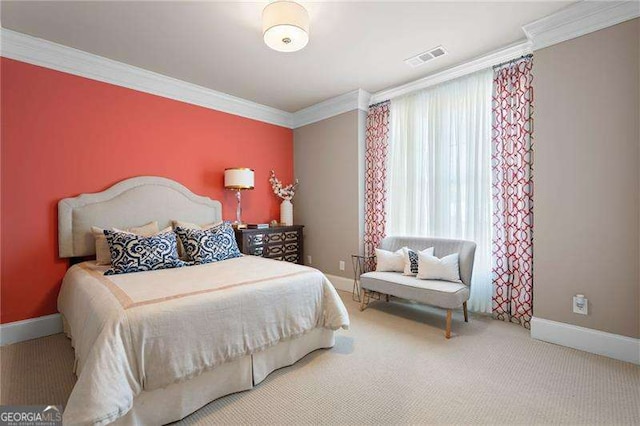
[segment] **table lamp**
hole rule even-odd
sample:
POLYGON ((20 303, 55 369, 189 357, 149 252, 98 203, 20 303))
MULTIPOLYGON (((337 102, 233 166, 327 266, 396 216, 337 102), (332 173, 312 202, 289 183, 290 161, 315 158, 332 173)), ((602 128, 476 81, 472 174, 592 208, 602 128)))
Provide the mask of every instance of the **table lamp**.
POLYGON ((238 228, 243 228, 247 226, 242 223, 241 214, 242 210, 241 205, 241 190, 250 190, 254 189, 254 170, 249 168, 234 167, 225 169, 224 174, 224 183, 225 189, 233 190, 236 191, 237 204, 236 217, 236 222, 233 224, 238 228))

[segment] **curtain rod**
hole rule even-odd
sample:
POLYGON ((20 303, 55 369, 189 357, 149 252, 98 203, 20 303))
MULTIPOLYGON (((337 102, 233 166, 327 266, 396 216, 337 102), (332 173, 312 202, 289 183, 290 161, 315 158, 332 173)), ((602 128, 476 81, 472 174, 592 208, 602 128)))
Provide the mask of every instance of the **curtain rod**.
POLYGON ((532 58, 533 56, 533 54, 526 54, 528 55, 523 55, 517 58, 515 58, 511 60, 503 62, 493 66, 493 69, 499 68, 501 67, 515 62, 526 58, 532 58))
POLYGON ((378 102, 374 104, 369 105, 368 108, 376 107, 383 104, 391 102, 390 101, 390 99, 386 99, 388 100, 385 100, 378 102))
MULTIPOLYGON (((508 61, 503 62, 496 65, 487 65, 486 68, 479 69, 469 72, 465 72, 461 75, 454 78, 448 78, 444 80, 438 79, 441 80, 434 84, 426 84, 422 87, 408 91, 401 90, 403 87, 413 85, 421 81, 426 80, 434 76, 438 77, 441 73, 447 73, 457 69, 465 65, 466 64, 462 64, 437 73, 433 75, 429 75, 420 79, 392 89, 382 90, 383 93, 390 97, 382 101, 379 101, 368 106, 371 107, 387 102, 394 98, 411 94, 435 86, 451 81, 482 70, 490 69, 494 70, 506 65, 525 58, 533 58, 533 53, 529 53, 508 61), (393 94, 393 92, 397 92, 400 91, 400 94, 393 94), (388 92, 392 92, 391 96, 388 92)), ((372 97, 376 97, 375 92, 372 97)))

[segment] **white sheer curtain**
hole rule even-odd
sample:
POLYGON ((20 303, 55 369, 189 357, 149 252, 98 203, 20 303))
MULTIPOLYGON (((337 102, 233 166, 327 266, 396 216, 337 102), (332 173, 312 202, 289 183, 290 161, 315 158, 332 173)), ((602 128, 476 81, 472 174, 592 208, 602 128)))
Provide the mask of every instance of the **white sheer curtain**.
POLYGON ((479 312, 491 313, 492 284, 491 271, 492 205, 491 190, 491 153, 492 69, 480 72, 391 101, 387 189, 387 235, 430 236, 473 240, 477 243, 469 309, 479 312))

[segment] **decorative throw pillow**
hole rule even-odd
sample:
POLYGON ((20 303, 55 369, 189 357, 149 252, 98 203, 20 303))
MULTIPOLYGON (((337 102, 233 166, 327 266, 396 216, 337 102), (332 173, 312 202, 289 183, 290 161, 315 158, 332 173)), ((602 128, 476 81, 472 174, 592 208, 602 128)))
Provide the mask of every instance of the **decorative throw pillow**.
POLYGON ((458 253, 451 254, 442 258, 438 258, 421 252, 418 255, 418 271, 417 278, 422 279, 437 280, 441 280, 460 283, 461 282, 459 270, 459 257, 458 253))
POLYGON ((407 247, 404 247, 394 252, 380 249, 375 249, 376 261, 376 272, 403 272, 405 264, 404 254, 404 250, 407 247))
POLYGON ((177 250, 176 234, 172 232, 157 234, 153 236, 145 237, 133 234, 109 230, 103 230, 110 248, 112 268, 105 272, 105 275, 109 275, 165 269, 185 266, 185 263, 178 259, 177 250))
POLYGON ((425 254, 433 256, 434 252, 434 247, 427 248, 419 252, 413 250, 405 247, 403 248, 404 256, 404 266, 403 275, 411 276, 415 276, 418 272, 418 254, 425 254))
POLYGON ((224 260, 241 256, 235 237, 234 231, 230 223, 226 222, 218 226, 206 230, 194 229, 190 229, 179 227, 176 228, 176 232, 183 245, 187 259, 197 264, 202 264, 224 260))
MULTIPOLYGON (((172 220, 172 224, 174 230, 179 227, 187 229, 193 229, 204 230, 213 228, 222 225, 223 223, 222 221, 210 223, 210 224, 199 225, 194 223, 179 221, 181 220, 172 220)), ((182 242, 178 237, 178 254, 180 259, 187 260, 188 258, 184 250, 182 242)))
MULTIPOLYGON (((111 265, 111 259, 109 247, 107 240, 102 228, 92 226, 92 232, 95 240, 96 258, 96 265, 111 265)), ((120 232, 126 232, 143 236, 150 236, 159 233, 159 229, 158 222, 154 221, 138 227, 132 227, 122 230, 112 228, 120 232)))

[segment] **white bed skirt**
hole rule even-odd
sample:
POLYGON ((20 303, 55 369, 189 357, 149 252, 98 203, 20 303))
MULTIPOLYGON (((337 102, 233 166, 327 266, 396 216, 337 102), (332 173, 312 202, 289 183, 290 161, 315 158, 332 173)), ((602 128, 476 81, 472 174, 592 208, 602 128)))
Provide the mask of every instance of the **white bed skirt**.
POLYGON ((215 399, 237 392, 248 390, 265 379, 274 370, 291 365, 314 350, 333 347, 335 340, 333 330, 318 328, 298 338, 280 343, 265 350, 222 365, 185 382, 173 384, 165 388, 142 392, 135 400, 133 407, 126 415, 118 419, 114 424, 121 425, 159 425, 177 421, 196 411, 215 399))
POLYGON ((333 347, 335 343, 334 333, 331 329, 317 328, 297 339, 285 341, 263 351, 252 354, 253 372, 253 383, 256 385, 263 381, 270 373, 277 369, 293 364, 314 350, 333 347))

